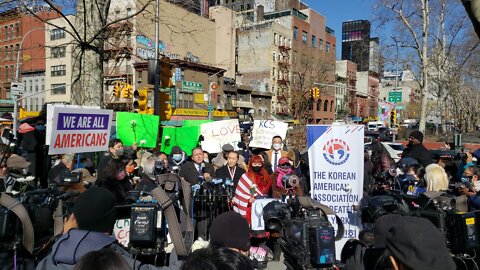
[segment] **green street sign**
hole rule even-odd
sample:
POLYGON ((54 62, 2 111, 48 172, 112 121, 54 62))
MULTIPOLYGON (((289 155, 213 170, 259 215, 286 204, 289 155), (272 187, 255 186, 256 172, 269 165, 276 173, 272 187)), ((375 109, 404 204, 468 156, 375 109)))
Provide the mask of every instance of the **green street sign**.
POLYGON ((186 81, 182 81, 182 90, 185 91, 195 93, 202 93, 203 91, 203 87, 202 83, 190 82, 186 81))
POLYGON ((405 106, 401 105, 402 106, 395 106, 395 109, 400 110, 405 110, 405 106))
POLYGON ((402 92, 389 92, 388 99, 389 102, 402 102, 402 92))
POLYGON ((172 108, 176 108, 176 90, 175 88, 171 88, 170 93, 170 103, 172 107, 172 108))

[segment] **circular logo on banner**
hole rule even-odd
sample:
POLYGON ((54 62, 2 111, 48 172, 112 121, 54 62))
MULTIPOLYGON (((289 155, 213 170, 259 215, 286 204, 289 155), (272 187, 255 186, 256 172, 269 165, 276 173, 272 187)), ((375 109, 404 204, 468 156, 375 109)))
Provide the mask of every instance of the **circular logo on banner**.
POLYGON ((346 142, 340 139, 332 139, 326 143, 323 148, 323 155, 326 161, 333 165, 340 165, 346 162, 348 159, 350 155, 350 149, 346 142))

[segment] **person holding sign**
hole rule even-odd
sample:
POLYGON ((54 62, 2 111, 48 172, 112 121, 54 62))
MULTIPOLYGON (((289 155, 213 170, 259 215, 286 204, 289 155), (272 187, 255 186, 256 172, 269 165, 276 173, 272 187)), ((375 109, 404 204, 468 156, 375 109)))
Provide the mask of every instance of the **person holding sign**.
POLYGON ((278 161, 283 157, 287 157, 289 152, 282 150, 283 143, 282 142, 282 137, 278 136, 274 136, 272 140, 272 145, 271 149, 265 152, 266 154, 266 161, 265 159, 266 164, 271 164, 271 167, 267 167, 267 170, 270 174, 276 171, 278 166, 278 161))
POLYGON ((234 207, 234 211, 242 215, 251 225, 251 210, 252 204, 255 200, 256 197, 267 197, 271 190, 272 184, 268 173, 263 166, 264 166, 263 158, 257 155, 251 158, 248 170, 245 174, 243 174, 238 183, 233 200, 234 207))

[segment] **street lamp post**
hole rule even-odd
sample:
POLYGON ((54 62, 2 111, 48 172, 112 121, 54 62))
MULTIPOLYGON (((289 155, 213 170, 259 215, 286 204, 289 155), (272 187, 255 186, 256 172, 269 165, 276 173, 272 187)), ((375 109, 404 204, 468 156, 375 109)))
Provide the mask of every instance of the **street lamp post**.
MULTIPOLYGON (((23 43, 26 37, 31 33, 38 30, 45 30, 45 28, 32 28, 34 29, 29 30, 23 37, 20 43, 19 48, 17 54, 16 69, 15 82, 20 83, 19 81, 19 77, 20 69, 19 67, 21 63, 20 60, 21 52, 23 48, 23 43)), ((22 99, 16 96, 18 95, 12 95, 12 99, 14 103, 13 127, 14 137, 17 138, 18 115, 18 100, 22 99)))

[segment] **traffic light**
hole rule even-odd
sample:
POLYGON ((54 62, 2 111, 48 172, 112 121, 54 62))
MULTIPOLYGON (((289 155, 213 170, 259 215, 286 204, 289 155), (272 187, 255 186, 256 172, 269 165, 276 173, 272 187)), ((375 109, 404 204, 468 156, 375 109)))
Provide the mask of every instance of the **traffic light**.
POLYGON ((119 98, 120 96, 120 95, 122 88, 121 83, 118 81, 116 81, 113 89, 113 93, 115 97, 119 98))
POLYGON ((396 123, 396 111, 394 108, 390 113, 390 126, 393 127, 396 123))
POLYGON ((314 90, 312 87, 309 91, 309 97, 310 99, 314 99, 314 90))
POLYGON ((169 93, 164 92, 160 92, 160 97, 159 95, 160 101, 159 99, 160 105, 160 109, 159 114, 160 120, 164 121, 167 120, 167 121, 170 120, 173 113, 173 109, 171 105, 171 97, 169 93))
POLYGON ((22 119, 26 117, 26 110, 22 107, 20 107, 19 110, 19 119, 22 119))
POLYGON ((122 97, 125 98, 129 99, 133 98, 133 89, 131 85, 130 84, 126 84, 123 88, 122 91, 122 97))
POLYGON ((134 91, 133 96, 134 100, 133 105, 134 110, 138 113, 145 114, 147 114, 149 109, 147 105, 148 101, 148 89, 149 88, 145 87, 143 89, 137 90, 134 91))
POLYGON ((314 89, 313 87, 313 93, 314 99, 319 99, 320 95, 320 91, 319 88, 315 87, 314 89))
POLYGON ((173 75, 172 69, 172 65, 170 63, 170 59, 165 57, 166 58, 162 58, 160 66, 160 84, 161 88, 169 88, 173 87, 172 77, 173 75))

